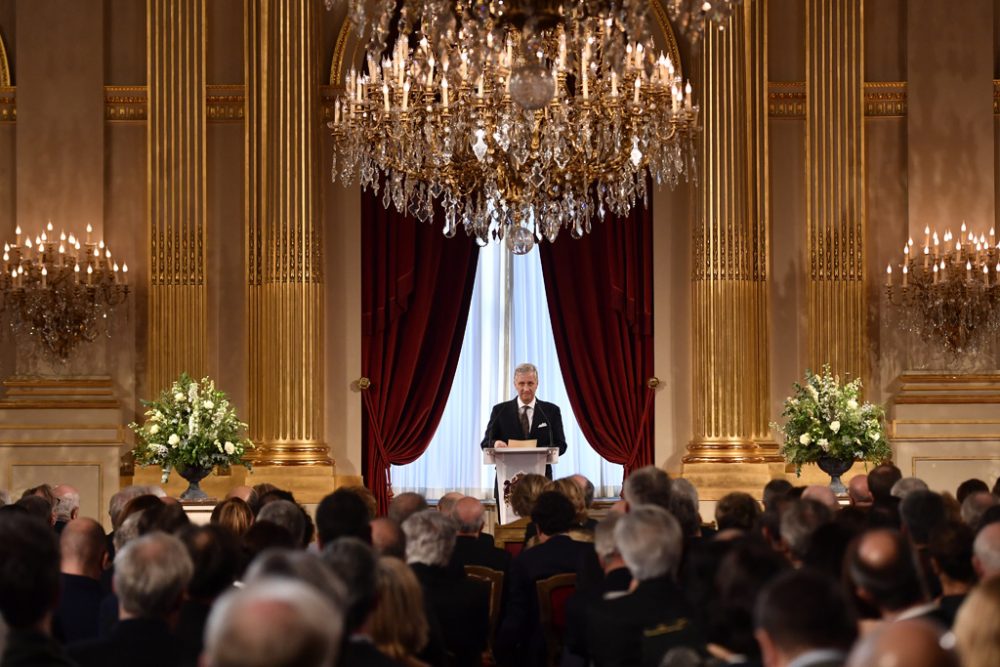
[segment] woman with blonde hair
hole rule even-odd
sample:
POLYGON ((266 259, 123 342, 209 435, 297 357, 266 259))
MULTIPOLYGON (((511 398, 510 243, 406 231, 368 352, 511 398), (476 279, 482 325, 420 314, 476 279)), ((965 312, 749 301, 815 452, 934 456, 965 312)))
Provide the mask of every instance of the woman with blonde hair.
POLYGON ((578 527, 586 527, 590 518, 586 508, 585 499, 583 491, 579 484, 570 477, 563 477, 550 483, 546 489, 556 491, 568 498, 573 505, 575 512, 575 521, 578 527))
POLYGON ((214 508, 211 516, 210 523, 218 524, 231 530, 236 536, 241 538, 254 523, 254 516, 248 504, 240 498, 234 497, 225 500, 214 508))
POLYGON ((397 558, 383 557, 378 560, 376 571, 376 590, 378 602, 371 618, 371 635, 375 647, 385 655, 408 667, 424 667, 428 665, 415 657, 428 645, 429 627, 425 614, 422 589, 419 582, 409 566, 397 558))
POLYGON ((1000 664, 1000 578, 993 578, 983 582, 973 590, 962 605, 956 618, 954 629, 959 654, 963 667, 995 667, 1000 664))

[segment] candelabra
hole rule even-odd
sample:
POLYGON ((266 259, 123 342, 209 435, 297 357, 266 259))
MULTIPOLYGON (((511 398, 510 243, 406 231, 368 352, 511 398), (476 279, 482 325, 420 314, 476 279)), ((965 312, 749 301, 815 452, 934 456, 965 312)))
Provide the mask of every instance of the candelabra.
MULTIPOLYGON (((335 145, 333 177, 349 185, 359 178, 363 188, 383 189, 382 201, 427 222, 438 205, 444 210, 444 234, 453 236, 460 225, 481 244, 506 238, 507 246, 518 255, 530 251, 537 240, 553 241, 564 227, 576 238, 590 231, 592 220, 608 213, 623 217, 638 201, 647 199, 647 181, 675 185, 680 177, 695 178, 694 158, 698 108, 670 58, 637 41, 627 43, 619 59, 603 49, 611 24, 585 22, 572 28, 558 23, 528 50, 519 32, 507 31, 499 57, 482 60, 460 40, 438 51, 426 37, 412 44, 403 35, 380 62, 369 54, 366 72, 349 71, 343 96, 336 102, 331 128, 335 145)), ((484 39, 493 48, 493 32, 484 39)))
POLYGON ((960 233, 956 238, 949 229, 942 236, 928 227, 924 230, 924 243, 921 251, 915 252, 913 238, 909 239, 903 250, 903 261, 897 265, 901 278, 898 283, 894 282, 893 263, 888 264, 886 271, 886 290, 889 302, 899 314, 903 327, 927 342, 940 344, 951 354, 965 354, 977 351, 1000 332, 1000 244, 995 244, 995 230, 976 237, 963 222, 960 233))
POLYGON ((62 232, 56 238, 50 221, 44 230, 33 239, 23 236, 21 227, 17 225, 15 244, 5 243, 3 255, 3 273, 0 277, 0 316, 14 336, 27 336, 41 346, 45 352, 63 360, 82 342, 94 340, 102 331, 106 333, 115 307, 123 303, 129 293, 127 264, 118 265, 103 240, 92 241, 92 226, 87 224, 85 241, 81 242, 75 235, 62 232))

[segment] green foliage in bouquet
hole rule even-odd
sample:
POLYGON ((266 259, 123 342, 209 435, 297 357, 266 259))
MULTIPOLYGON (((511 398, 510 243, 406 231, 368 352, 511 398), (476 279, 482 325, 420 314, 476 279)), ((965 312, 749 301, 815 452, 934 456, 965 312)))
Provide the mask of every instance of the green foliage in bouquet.
POLYGON ((144 401, 146 420, 141 426, 134 422, 129 425, 136 437, 136 445, 133 451, 136 462, 142 466, 159 465, 163 467, 163 481, 166 482, 171 470, 198 467, 208 469, 218 465, 228 466, 242 465, 249 469, 251 465, 244 457, 253 444, 244 435, 248 426, 239 420, 225 393, 216 389, 213 381, 207 377, 197 382, 185 373, 154 401, 144 401))
POLYGON ((822 456, 844 461, 859 460, 880 463, 891 458, 891 450, 884 433, 885 408, 869 403, 859 404, 862 383, 859 378, 841 386, 839 377, 832 376, 829 365, 825 365, 821 376, 806 371, 804 385, 794 384, 794 394, 785 401, 782 415, 786 420, 784 425, 772 424, 772 428, 783 435, 784 441, 781 451, 787 462, 795 464, 797 473, 803 464, 817 462, 822 456))

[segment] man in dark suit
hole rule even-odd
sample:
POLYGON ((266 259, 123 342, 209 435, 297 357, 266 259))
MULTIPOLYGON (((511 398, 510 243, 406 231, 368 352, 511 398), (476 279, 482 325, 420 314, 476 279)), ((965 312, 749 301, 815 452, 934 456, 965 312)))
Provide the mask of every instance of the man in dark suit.
POLYGON ((480 566, 503 572, 507 572, 510 562, 510 554, 504 550, 495 547, 492 540, 481 540, 485 509, 481 501, 472 497, 464 497, 457 502, 453 511, 453 516, 458 526, 458 530, 455 547, 452 557, 452 566, 461 570, 467 565, 480 566))
MULTIPOLYGON (((559 407, 554 404, 537 399, 535 395, 538 385, 538 372, 534 365, 526 363, 517 366, 514 373, 514 386, 518 394, 516 398, 498 404, 493 407, 481 448, 507 448, 509 440, 537 440, 537 447, 557 447, 560 456, 565 454, 567 446, 559 407)), ((547 465, 545 475, 552 480, 551 466, 547 465)), ((499 496, 495 488, 495 497, 499 496)))
POLYGON ((66 644, 97 638, 99 634, 99 610, 104 595, 101 584, 101 578, 106 562, 106 547, 104 530, 95 520, 87 518, 69 520, 60 536, 62 592, 53 625, 55 636, 66 644))
POLYGON ((170 624, 176 620, 186 589, 193 573, 193 565, 187 550, 179 538, 160 532, 154 532, 129 542, 116 556, 113 584, 119 601, 119 621, 108 638, 79 643, 70 647, 70 656, 82 667, 130 667, 134 665, 153 667, 176 667, 184 663, 181 646, 171 633, 170 624))

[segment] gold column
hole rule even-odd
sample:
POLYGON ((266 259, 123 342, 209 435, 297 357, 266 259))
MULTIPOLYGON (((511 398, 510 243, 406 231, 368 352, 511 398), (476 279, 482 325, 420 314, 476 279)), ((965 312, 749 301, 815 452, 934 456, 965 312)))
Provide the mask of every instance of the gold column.
POLYGON ((321 4, 313 0, 246 0, 246 185, 250 426, 258 463, 273 465, 330 465, 327 446, 322 442, 322 390, 323 384, 321 247, 319 234, 318 177, 322 169, 318 138, 321 122, 317 92, 320 81, 317 14, 321 4))
POLYGON ((813 371, 829 363, 833 371, 842 375, 865 378, 867 370, 867 350, 864 243, 865 225, 863 135, 864 73, 863 50, 863 0, 806 0, 807 41, 806 107, 806 182, 809 260, 808 307, 808 362, 813 371))
POLYGON ((205 7, 204 0, 147 0, 148 134, 148 192, 150 253, 149 270, 149 394, 154 395, 184 371, 198 378, 207 371, 207 294, 205 264, 205 7))
POLYGON ((768 294, 767 290, 769 229, 767 134, 766 0, 747 0, 722 31, 707 30, 703 43, 702 102, 704 121, 700 210, 695 228, 693 277, 694 419, 695 434, 684 464, 732 462, 765 463, 778 459, 769 435, 768 294))

